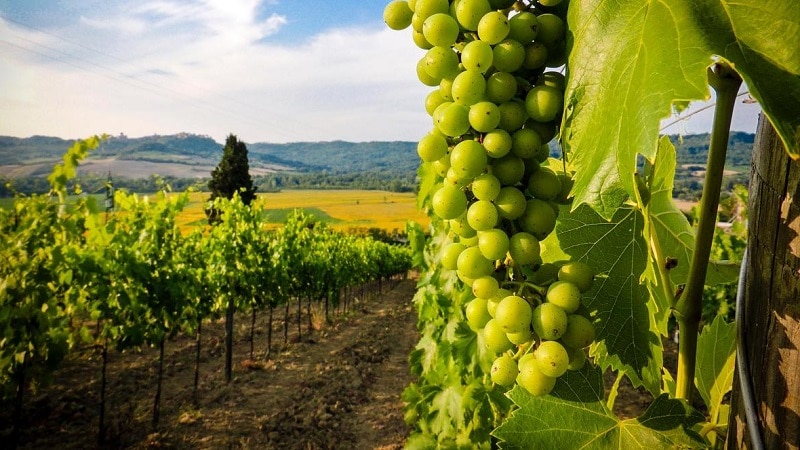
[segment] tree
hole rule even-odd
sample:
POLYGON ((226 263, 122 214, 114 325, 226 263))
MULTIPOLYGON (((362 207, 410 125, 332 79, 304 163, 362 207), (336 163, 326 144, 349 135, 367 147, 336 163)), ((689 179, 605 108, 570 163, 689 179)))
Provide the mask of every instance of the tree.
MULTIPOLYGON (((211 179, 208 185, 211 192, 210 203, 220 196, 230 200, 237 191, 244 205, 249 205, 255 197, 257 186, 253 186, 253 181, 249 173, 248 151, 244 142, 239 141, 235 135, 230 134, 226 141, 220 163, 211 173, 211 179)), ((211 223, 216 222, 218 213, 214 207, 206 208, 206 213, 211 223)))

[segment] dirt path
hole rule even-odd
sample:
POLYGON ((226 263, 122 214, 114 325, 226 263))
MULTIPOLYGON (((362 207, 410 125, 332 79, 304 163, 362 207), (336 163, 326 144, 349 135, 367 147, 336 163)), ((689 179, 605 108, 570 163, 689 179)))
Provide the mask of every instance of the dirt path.
MULTIPOLYGON (((135 354, 112 354, 108 371, 108 448, 251 449, 401 449, 409 432, 403 421, 401 392, 412 380, 406 358, 417 341, 416 316, 411 301, 416 283, 411 279, 392 283, 382 296, 355 303, 353 310, 308 335, 307 318, 303 319, 303 337, 298 340, 295 322, 290 328, 290 344, 283 346, 283 310, 276 311, 273 327, 273 360, 263 360, 266 341, 266 317, 258 317, 254 359, 249 359, 249 317, 237 317, 233 382, 224 383, 223 323, 210 324, 204 331, 198 406, 192 403, 194 340, 186 336, 168 342, 159 431, 153 434, 151 425, 157 355, 155 349, 135 354)), ((96 449, 98 417, 100 361, 92 354, 68 362, 56 376, 56 385, 28 397, 20 448, 96 449)), ((6 439, 12 418, 8 411, 0 411, 0 439, 6 439)), ((315 324, 324 321, 313 314, 315 324)))

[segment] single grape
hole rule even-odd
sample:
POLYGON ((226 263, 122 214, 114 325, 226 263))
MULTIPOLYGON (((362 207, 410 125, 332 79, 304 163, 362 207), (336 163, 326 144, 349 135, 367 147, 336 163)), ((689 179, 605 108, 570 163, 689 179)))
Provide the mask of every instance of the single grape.
POLYGON ((457 53, 449 47, 440 46, 438 47, 435 46, 427 51, 424 57, 425 64, 424 67, 426 72, 432 77, 438 80, 449 77, 454 77, 459 71, 458 66, 459 62, 457 53))
POLYGON ((548 59, 548 48, 543 44, 539 42, 533 42, 525 46, 525 58, 522 64, 524 68, 534 70, 544 68, 548 59))
POLYGON ((394 0, 385 7, 383 14, 384 21, 390 29, 397 30, 401 30, 410 26, 413 14, 408 2, 404 0, 394 0))
POLYGON ((487 309, 487 299, 476 298, 467 303, 465 310, 465 314, 468 324, 473 331, 477 331, 483 328, 488 321, 492 318, 487 309))
POLYGON ((562 204, 566 204, 570 203, 571 199, 571 190, 574 185, 574 181, 570 175, 564 172, 559 172, 558 175, 562 188, 559 194, 555 200, 562 204))
POLYGON ((452 93, 452 86, 453 78, 442 78, 439 84, 439 90, 441 97, 445 100, 449 102, 453 102, 452 93))
POLYGON ((585 351, 581 348, 576 349, 576 348, 565 347, 569 355, 569 361, 568 370, 575 371, 579 370, 586 364, 587 358, 585 351))
POLYGON ((506 39, 495 45, 493 49, 493 57, 492 59, 495 69, 501 72, 514 72, 522 67, 526 54, 525 47, 517 41, 512 39, 506 39))
POLYGON ((528 11, 523 11, 509 19, 510 30, 509 34, 509 38, 513 39, 524 45, 529 43, 535 39, 538 31, 538 21, 535 15, 528 11))
POLYGON ((454 101, 462 105, 469 106, 474 104, 483 99, 486 89, 486 80, 481 72, 474 70, 465 70, 457 75, 453 81, 451 93, 454 101))
POLYGON ((502 355, 493 362, 490 373, 490 376, 493 382, 501 386, 507 387, 513 385, 519 372, 517 367, 517 363, 510 355, 502 355))
POLYGON ((464 46, 461 57, 461 62, 466 70, 473 70, 484 74, 493 64, 493 48, 487 43, 480 40, 476 40, 468 43, 464 46))
POLYGON ((429 74, 427 70, 427 60, 424 56, 418 63, 416 67, 416 71, 418 79, 421 83, 429 87, 433 87, 439 85, 440 79, 429 74))
POLYGON ((546 300, 551 303, 561 307, 566 313, 571 314, 575 312, 580 305, 581 292, 575 284, 567 281, 556 281, 549 286, 546 295, 546 300))
POLYGON ((509 250, 510 245, 508 235, 502 230, 495 228, 487 230, 478 233, 478 247, 484 257, 490 260, 499 260, 504 259, 509 250))
POLYGON ((462 251, 457 260, 457 270, 466 277, 474 280, 480 277, 491 275, 494 269, 494 265, 493 262, 484 257, 477 246, 469 247, 462 251))
POLYGON ((496 354, 501 354, 513 348, 514 344, 509 341, 506 334, 496 320, 497 319, 490 319, 485 325, 481 333, 483 334, 484 342, 488 349, 496 354))
POLYGON ((429 134, 425 136, 418 142, 417 149, 418 154, 423 161, 428 162, 432 162, 441 158, 447 154, 448 148, 447 141, 443 136, 436 134, 429 134))
POLYGON ((487 80, 486 95, 488 100, 498 105, 509 101, 513 98, 517 91, 518 84, 514 76, 507 72, 493 72, 487 80))
POLYGON ((531 308, 527 301, 521 297, 515 295, 511 295, 501 300, 497 307, 494 318, 506 333, 518 333, 530 328, 532 312, 531 308))
POLYGON ((523 230, 531 234, 540 240, 544 240, 555 228, 557 217, 556 213, 552 206, 546 201, 538 199, 531 199, 526 202, 524 214, 519 218, 518 223, 523 230))
POLYGON ((567 319, 567 329, 561 337, 561 340, 565 346, 578 349, 586 347, 594 341, 596 336, 596 332, 594 326, 590 320, 583 316, 578 314, 570 314, 567 319))
POLYGON ((537 366, 545 375, 556 378, 562 375, 567 371, 569 364, 569 354, 562 344, 556 341, 542 341, 535 351, 535 359, 537 366))
POLYGON ((430 16, 424 21, 422 31, 427 41, 435 46, 448 47, 454 45, 459 35, 459 26, 455 19, 448 14, 442 13, 438 13, 430 16))
POLYGON ((502 187, 494 202, 501 217, 512 220, 516 219, 524 213, 526 204, 525 196, 519 189, 510 186, 502 187))
POLYGON ((504 288, 500 288, 495 294, 492 298, 488 299, 487 308, 488 311, 491 316, 494 317, 496 312, 496 308, 500 301, 506 297, 513 294, 512 292, 504 288))
POLYGON ((536 276, 531 280, 534 284, 541 285, 546 285, 551 283, 557 280, 557 275, 559 268, 559 266, 551 262, 545 262, 538 267, 534 275, 536 276))
POLYGON ((571 261, 563 265, 562 265, 558 272, 558 279, 562 281, 567 281, 572 283, 577 286, 581 293, 587 292, 592 286, 594 278, 594 270, 587 264, 580 261, 571 261))
POLYGON ((435 89, 428 94, 425 99, 425 109, 428 114, 432 116, 437 107, 446 101, 447 101, 444 97, 439 89, 435 89))
POLYGON ((467 201, 465 193, 460 189, 454 186, 444 185, 434 193, 432 200, 432 206, 434 211, 437 216, 443 219, 453 219, 459 216, 465 212, 467 207, 467 201))
POLYGON ((481 17, 490 12, 493 9, 487 0, 459 0, 455 6, 456 18, 461 26, 467 30, 476 31, 478 27, 481 17))
POLYGON ((462 238, 468 238, 475 237, 477 233, 469 224, 466 217, 466 213, 454 219, 450 219, 448 223, 450 227, 450 232, 462 238))
POLYGON ((428 42, 421 31, 412 30, 412 39, 416 46, 421 49, 426 50, 433 48, 433 45, 428 42))
MULTIPOLYGON (((529 120, 524 124, 525 128, 533 129, 540 135, 543 146, 544 146, 554 138, 557 133, 558 127, 554 121, 546 122, 538 122, 533 120, 529 120)), ((548 155, 549 153, 549 147, 548 149, 548 155)))
POLYGON ((479 232, 492 229, 497 223, 499 219, 499 215, 496 208, 492 202, 484 200, 480 200, 472 203, 467 210, 467 221, 472 228, 479 232))
POLYGON ((564 41, 566 34, 566 29, 564 21, 557 15, 547 13, 549 14, 542 14, 537 17, 539 24, 537 37, 537 41, 543 43, 549 47, 561 41, 564 41))
POLYGON ((510 31, 507 15, 499 11, 493 11, 486 14, 480 19, 477 30, 480 40, 484 41, 492 45, 494 45, 504 40, 510 31))
POLYGON ((555 88, 561 91, 564 91, 566 82, 564 75, 559 72, 549 71, 542 74, 538 77, 536 81, 536 85, 547 85, 555 88))
POLYGON ((483 172, 486 168, 488 157, 483 147, 479 142, 472 140, 466 140, 459 143, 451 150, 450 157, 451 168, 456 172, 459 179, 464 179, 470 181, 483 172))
POLYGON ((511 136, 507 131, 500 129, 496 129, 489 132, 484 136, 483 143, 489 157, 497 159, 506 156, 510 151, 513 143, 511 136))
POLYGON ((498 105, 501 113, 501 120, 497 127, 511 133, 522 127, 525 122, 528 118, 528 114, 524 103, 515 101, 510 101, 498 105))
POLYGON ((561 112, 563 105, 563 93, 557 89, 546 85, 536 86, 528 92, 525 102, 525 106, 527 113, 533 120, 541 122, 547 122, 552 120, 561 112))
POLYGON ((500 191, 501 185, 498 179, 492 173, 484 173, 476 176, 471 185, 471 190, 476 199, 492 201, 496 198, 500 191))
POLYGON ((507 336, 510 341, 516 345, 522 345, 530 342, 533 338, 532 332, 529 326, 521 331, 516 333, 507 333, 507 336))
POLYGON ((475 279, 472 286, 473 293, 477 298, 486 299, 488 300, 494 296, 500 288, 497 279, 491 276, 483 276, 475 279))
POLYGON ((443 109, 437 121, 436 125, 441 132, 447 136, 454 137, 461 136, 469 130, 469 108, 465 106, 455 103, 450 103, 443 109))
MULTIPOLYGON (((555 385, 556 381, 556 377, 547 376, 540 368, 534 355, 522 361, 521 360, 518 366, 519 373, 517 377, 516 382, 533 396, 541 396, 546 395, 551 392, 555 385)), ((527 355, 533 355, 532 352, 527 355)))
POLYGON ((542 143, 540 137, 536 131, 531 129, 523 128, 516 131, 512 134, 512 153, 521 158, 526 159, 533 158, 537 153, 541 147, 542 143))
POLYGON ((491 161, 491 173, 494 174, 503 186, 514 186, 522 180, 525 170, 525 164, 523 160, 515 155, 511 154, 501 157, 491 161))
POLYGON ((532 324, 534 331, 541 339, 550 340, 556 340, 560 338, 566 330, 568 323, 567 314, 561 308, 554 304, 548 303, 542 303, 533 310, 532 317, 532 324))
POLYGON ((558 197, 561 192, 561 182, 557 174, 547 167, 543 167, 531 175, 528 181, 528 192, 536 198, 544 200, 553 200, 558 197))
POLYGON ((441 259, 441 264, 443 268, 450 270, 457 270, 457 262, 458 258, 462 251, 466 250, 466 246, 460 243, 457 242, 449 244, 443 249, 441 259))
MULTIPOLYGON (((494 103, 487 101, 482 101, 472 105, 469 110, 469 122, 472 128, 479 132, 485 133, 494 130, 499 124, 501 117, 499 108, 494 103)), ((477 43, 481 41, 473 41, 477 43)))
POLYGON ((425 19, 437 13, 449 13, 449 0, 416 0, 413 10, 415 14, 425 19))
POLYGON ((521 265, 528 265, 541 263, 540 251, 541 252, 539 241, 531 234, 524 232, 517 232, 510 237, 509 242, 509 254, 514 263, 521 265))

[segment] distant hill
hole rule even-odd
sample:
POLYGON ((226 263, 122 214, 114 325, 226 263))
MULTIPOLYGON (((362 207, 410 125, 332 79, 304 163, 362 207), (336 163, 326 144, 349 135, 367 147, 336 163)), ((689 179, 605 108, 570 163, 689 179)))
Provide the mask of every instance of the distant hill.
MULTIPOLYGON (((360 142, 329 141, 325 142, 300 142, 283 144, 263 143, 247 143, 252 174, 263 190, 289 188, 344 188, 413 190, 416 169, 419 164, 415 142, 360 142)), ((195 183, 203 186, 221 156, 223 144, 207 136, 182 133, 176 135, 130 138, 123 135, 110 137, 82 163, 79 169, 80 176, 98 179, 110 173, 129 188, 139 191, 153 189, 152 177, 156 175, 168 179, 176 190, 195 183)), ((21 192, 38 192, 46 189, 45 178, 74 141, 54 137, 38 136, 23 138, 0 136, 0 179, 10 179, 21 192)), ((697 189, 697 176, 706 160, 709 134, 669 136, 676 145, 679 170, 675 180, 685 180, 675 186, 689 199, 697 189)), ((729 167, 741 168, 749 166, 754 138, 754 134, 732 132, 727 161, 729 167)), ((553 142, 551 151, 557 155, 561 150, 553 142)), ((9 195, 0 186, 0 195, 9 195)))

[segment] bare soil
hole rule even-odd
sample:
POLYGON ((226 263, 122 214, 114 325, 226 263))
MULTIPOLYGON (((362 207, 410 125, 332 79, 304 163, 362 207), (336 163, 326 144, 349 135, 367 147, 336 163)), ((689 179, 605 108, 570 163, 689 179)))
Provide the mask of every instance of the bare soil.
MULTIPOLYGON (((401 449, 409 432, 403 420, 401 392, 413 380, 406 360, 417 341, 416 314, 411 302, 416 282, 410 279, 384 284, 382 294, 356 291, 348 312, 331 313, 332 323, 325 323, 324 311, 313 311, 310 322, 307 315, 302 316, 302 335, 297 336, 297 303, 291 305, 288 344, 283 342, 283 309, 276 310, 273 321, 273 350, 270 360, 265 359, 267 313, 257 316, 254 355, 250 357, 250 315, 236 315, 233 379, 226 384, 224 374, 224 323, 204 324, 201 351, 201 362, 198 404, 193 403, 195 337, 179 337, 166 343, 165 373, 158 430, 153 431, 152 422, 158 360, 157 348, 135 353, 109 353, 106 419, 107 427, 106 448, 245 449, 401 449)), ((56 384, 27 396, 20 438, 20 449, 97 449, 98 437, 101 361, 98 352, 89 352, 68 360, 55 376, 56 384)), ((0 448, 5 448, 13 418, 11 408, 6 404, 0 414, 0 448)))

